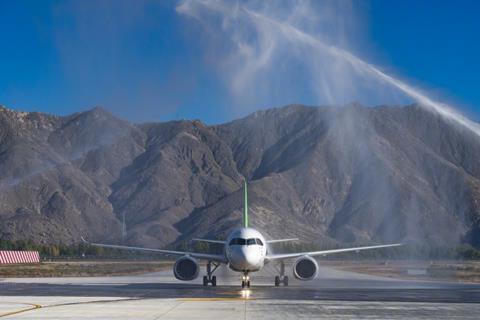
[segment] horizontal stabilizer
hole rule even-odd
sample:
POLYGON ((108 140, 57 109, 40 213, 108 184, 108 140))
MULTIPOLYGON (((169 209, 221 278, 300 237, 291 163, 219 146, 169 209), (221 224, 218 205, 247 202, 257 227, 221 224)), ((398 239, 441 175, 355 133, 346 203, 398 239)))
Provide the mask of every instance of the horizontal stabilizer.
POLYGON ((286 242, 295 241, 299 241, 299 238, 289 238, 285 239, 281 239, 269 240, 265 241, 269 244, 274 243, 286 242))
POLYGON ((192 241, 201 242, 213 243, 218 244, 223 244, 223 246, 226 242, 222 240, 217 240, 205 239, 196 238, 192 239, 192 241))

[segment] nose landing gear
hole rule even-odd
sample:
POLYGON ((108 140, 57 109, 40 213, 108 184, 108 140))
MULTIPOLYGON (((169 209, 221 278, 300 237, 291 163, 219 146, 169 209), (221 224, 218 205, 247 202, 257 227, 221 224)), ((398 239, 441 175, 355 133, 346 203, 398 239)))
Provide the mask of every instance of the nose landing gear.
POLYGON ((246 272, 242 277, 242 289, 246 287, 249 288, 250 288, 250 279, 248 275, 248 272, 246 272))
POLYGON ((216 286, 217 282, 216 280, 216 276, 213 276, 213 272, 221 265, 211 261, 208 261, 206 268, 207 270, 207 276, 206 274, 203 278, 203 286, 208 286, 209 283, 213 284, 212 285, 212 286, 216 286), (212 270, 212 266, 213 264, 213 268, 212 270))

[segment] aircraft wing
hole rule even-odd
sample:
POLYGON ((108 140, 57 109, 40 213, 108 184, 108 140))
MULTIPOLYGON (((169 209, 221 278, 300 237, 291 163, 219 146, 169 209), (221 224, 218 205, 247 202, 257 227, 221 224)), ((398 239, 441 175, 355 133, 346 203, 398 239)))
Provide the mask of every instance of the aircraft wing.
POLYGON ((269 244, 273 243, 288 242, 293 241, 297 241, 300 239, 298 238, 289 238, 285 239, 279 239, 271 240, 267 240, 265 241, 269 244))
POLYGON ((213 243, 217 244, 221 244, 225 245, 226 243, 225 241, 221 240, 204 239, 199 238, 195 238, 191 240, 193 241, 200 242, 213 243))
POLYGON ((308 256, 325 256, 330 254, 359 251, 376 249, 383 248, 400 246, 403 244, 389 244, 385 245, 381 245, 371 246, 359 247, 339 249, 325 250, 321 251, 303 252, 296 253, 274 254, 267 254, 266 259, 270 261, 273 260, 280 260, 284 259, 295 258, 307 255, 308 256))
POLYGON ((82 241, 87 244, 98 247, 111 248, 116 249, 129 250, 142 251, 156 253, 173 256, 182 256, 187 255, 196 258, 205 260, 209 260, 223 263, 227 262, 226 258, 222 255, 211 254, 190 252, 179 251, 169 250, 156 249, 137 247, 126 246, 95 243, 87 242, 82 236, 82 241))

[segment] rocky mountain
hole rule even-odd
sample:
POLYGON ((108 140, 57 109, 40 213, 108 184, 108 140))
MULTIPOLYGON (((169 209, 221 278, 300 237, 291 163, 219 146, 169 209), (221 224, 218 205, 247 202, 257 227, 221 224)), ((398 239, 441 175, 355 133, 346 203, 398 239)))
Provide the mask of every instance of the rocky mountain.
POLYGON ((174 121, 163 123, 131 124, 99 108, 65 117, 12 111, 0 106, 0 237, 11 240, 28 239, 41 243, 75 243, 84 235, 94 240, 160 247, 177 244, 194 237, 214 237, 240 225, 242 208, 242 182, 245 177, 249 181, 251 224, 270 237, 298 236, 305 241, 340 243, 361 243, 408 241, 440 245, 468 242, 480 246, 480 138, 466 129, 419 106, 369 108, 356 105, 341 107, 310 107, 293 105, 257 112, 245 118, 217 126, 208 126, 199 121, 174 121), (122 233, 122 220, 125 220, 126 234, 122 233))

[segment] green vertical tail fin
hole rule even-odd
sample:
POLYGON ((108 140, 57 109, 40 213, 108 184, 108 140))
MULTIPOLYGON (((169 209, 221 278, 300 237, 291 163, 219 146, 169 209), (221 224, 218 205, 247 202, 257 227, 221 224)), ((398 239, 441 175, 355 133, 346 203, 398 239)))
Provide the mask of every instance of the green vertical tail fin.
POLYGON ((248 198, 247 183, 245 179, 244 184, 244 212, 243 217, 244 227, 247 228, 248 228, 248 198))

